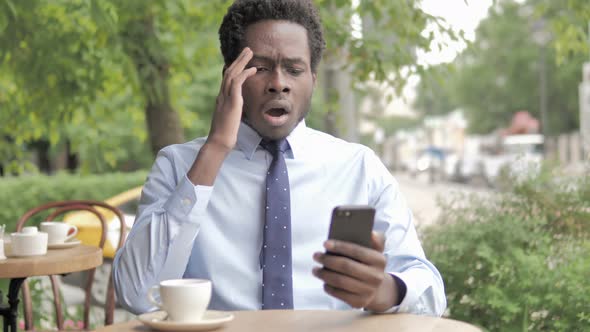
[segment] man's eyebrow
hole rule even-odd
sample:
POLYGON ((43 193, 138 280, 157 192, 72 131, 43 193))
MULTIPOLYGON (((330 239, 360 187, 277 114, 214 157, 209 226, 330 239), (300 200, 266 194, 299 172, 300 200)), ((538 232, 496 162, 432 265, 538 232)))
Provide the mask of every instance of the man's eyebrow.
POLYGON ((293 57, 295 58, 286 58, 285 57, 284 62, 291 64, 306 64, 306 62, 303 58, 297 57, 293 57))
MULTIPOLYGON (((305 64, 306 62, 303 58, 297 57, 293 57, 295 58, 283 58, 282 61, 289 64, 305 64)), ((271 58, 266 56, 258 55, 253 55, 253 57, 250 61, 256 61, 270 63, 274 62, 274 59, 271 58)))

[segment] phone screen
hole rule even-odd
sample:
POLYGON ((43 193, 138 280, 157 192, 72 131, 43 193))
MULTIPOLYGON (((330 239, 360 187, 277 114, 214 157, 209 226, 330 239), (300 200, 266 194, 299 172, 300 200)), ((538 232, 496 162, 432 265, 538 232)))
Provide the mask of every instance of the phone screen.
POLYGON ((328 238, 354 243, 366 247, 371 247, 371 234, 374 222, 375 210, 373 207, 365 205, 349 205, 347 206, 338 206, 333 209, 331 223, 328 238))

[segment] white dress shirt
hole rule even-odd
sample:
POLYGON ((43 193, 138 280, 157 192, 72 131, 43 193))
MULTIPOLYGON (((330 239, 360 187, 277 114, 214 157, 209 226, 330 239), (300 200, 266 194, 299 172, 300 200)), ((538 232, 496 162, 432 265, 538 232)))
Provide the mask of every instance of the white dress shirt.
MULTIPOLYGON (((266 172, 272 160, 271 154, 259 146, 261 138, 252 128, 242 123, 239 130, 237 144, 224 161, 213 186, 194 186, 186 175, 205 139, 200 138, 184 144, 168 146, 160 151, 144 186, 136 219, 123 248, 117 252, 113 267, 114 280, 119 302, 131 312, 140 313, 157 309, 147 300, 148 289, 163 280, 181 278, 203 278, 212 280, 213 288, 210 309, 225 310, 257 310, 261 308, 262 280, 259 258, 263 236, 266 172)), ((314 252, 323 252, 323 242, 327 239, 332 209, 337 205, 367 204, 376 208, 374 230, 385 233, 386 271, 405 282, 408 291, 400 304, 387 312, 410 312, 420 314, 441 315, 446 306, 443 282, 438 270, 426 259, 415 230, 412 214, 395 180, 373 151, 362 145, 350 143, 307 127, 303 120, 287 138, 291 148, 285 155, 290 182, 292 233, 293 295, 294 309, 351 309, 347 304, 325 293, 322 281, 312 275, 314 252)))

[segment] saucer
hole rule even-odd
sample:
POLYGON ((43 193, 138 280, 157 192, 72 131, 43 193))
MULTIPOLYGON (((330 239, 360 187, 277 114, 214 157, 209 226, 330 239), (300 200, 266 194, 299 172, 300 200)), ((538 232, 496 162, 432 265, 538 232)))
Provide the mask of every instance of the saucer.
POLYGON ((52 244, 48 244, 48 249, 64 249, 71 248, 77 246, 81 244, 81 241, 76 239, 72 239, 74 240, 69 240, 63 243, 52 244))
POLYGON ((167 314, 165 311, 156 311, 139 315, 138 318, 142 323, 156 330, 163 331, 208 331, 216 329, 220 327, 227 322, 233 320, 234 316, 233 313, 221 311, 207 310, 204 315, 201 321, 197 322, 175 322, 166 320, 167 314))

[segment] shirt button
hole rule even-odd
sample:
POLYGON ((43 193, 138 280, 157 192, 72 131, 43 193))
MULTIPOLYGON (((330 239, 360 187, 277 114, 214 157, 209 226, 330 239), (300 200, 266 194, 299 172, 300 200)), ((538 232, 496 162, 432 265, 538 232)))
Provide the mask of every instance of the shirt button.
POLYGON ((191 200, 187 198, 185 198, 182 200, 182 204, 185 206, 189 206, 191 204, 191 200))

